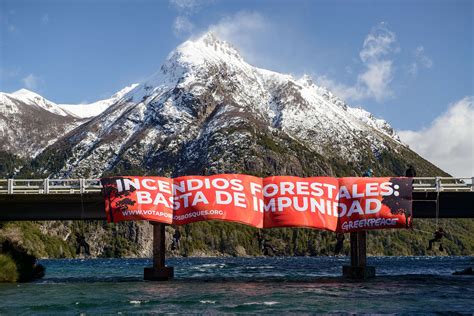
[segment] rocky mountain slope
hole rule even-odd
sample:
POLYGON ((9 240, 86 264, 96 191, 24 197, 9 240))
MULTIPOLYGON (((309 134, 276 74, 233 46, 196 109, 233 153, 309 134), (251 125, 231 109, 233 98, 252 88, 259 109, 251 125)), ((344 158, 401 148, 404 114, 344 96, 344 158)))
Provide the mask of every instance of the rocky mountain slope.
POLYGON ((0 93, 0 150, 13 154, 23 158, 29 158, 34 157, 45 148, 55 142, 58 138, 81 124, 81 120, 70 113, 58 107, 53 103, 38 95, 28 90, 23 89, 10 94, 6 93, 0 93))
MULTIPOLYGON (((22 165, 16 173, 16 177, 98 177, 109 174, 122 174, 176 176, 189 174, 244 173, 262 176, 279 174, 301 176, 325 175, 342 176, 361 175, 369 166, 373 168, 376 176, 402 175, 408 163, 414 164, 420 176, 446 175, 443 171, 416 154, 403 144, 388 123, 375 117, 363 109, 352 108, 325 88, 317 86, 308 77, 298 78, 258 68, 246 63, 233 46, 209 33, 200 38, 183 43, 171 53, 158 71, 145 81, 122 92, 103 112, 82 122, 69 115, 53 114, 70 120, 62 138, 55 139, 29 162, 22 165)), ((150 255, 151 229, 147 223, 132 222, 118 225, 91 223, 42 223, 38 229, 73 246, 75 231, 85 232, 91 243, 93 255, 134 256, 150 255)), ((253 229, 227 223, 197 223, 182 228, 185 240, 179 254, 260 254, 253 229)), ((275 229, 268 231, 268 237, 280 250, 280 254, 315 254, 328 253, 333 238, 329 233, 294 229, 275 229), (310 239, 314 250, 303 250, 310 239)), ((390 232, 397 238, 406 238, 409 231, 390 232)), ((473 249, 462 240, 463 249, 473 249)), ((71 113, 70 108, 61 107, 64 112, 71 113)))

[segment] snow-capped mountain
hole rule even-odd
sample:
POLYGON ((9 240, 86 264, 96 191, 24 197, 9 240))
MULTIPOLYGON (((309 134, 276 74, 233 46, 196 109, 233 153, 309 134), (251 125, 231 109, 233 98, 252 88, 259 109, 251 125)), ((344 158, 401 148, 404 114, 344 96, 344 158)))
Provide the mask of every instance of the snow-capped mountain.
POLYGON ((0 150, 15 154, 23 158, 29 158, 34 157, 39 154, 42 150, 73 129, 85 122, 85 119, 98 115, 111 105, 119 100, 127 93, 137 85, 135 84, 123 89, 115 94, 110 99, 102 100, 89 104, 57 104, 33 92, 26 89, 21 89, 12 93, 0 93, 0 150))
POLYGON ((22 158, 30 158, 35 156, 45 148, 55 142, 58 138, 79 125, 81 121, 63 109, 59 108, 56 104, 28 90, 23 89, 10 94, 6 93, 0 93, 0 151, 4 151, 18 156, 22 158))
MULTIPOLYGON (((132 88, 100 114, 81 125, 51 146, 37 158, 44 162, 40 171, 43 175, 96 177, 106 173, 141 173, 169 175, 227 172, 243 172, 262 175, 271 174, 314 175, 319 174, 357 175, 370 164, 381 174, 402 173, 407 163, 421 158, 404 146, 388 123, 361 109, 352 108, 325 88, 317 86, 307 77, 296 79, 291 76, 258 68, 246 63, 234 47, 209 33, 197 39, 186 41, 172 52, 159 70, 148 79, 132 88)), ((437 168, 423 160, 427 170, 437 168)))
POLYGON ((17 103, 21 103, 29 106, 33 108, 42 109, 54 114, 62 116, 71 116, 73 114, 61 108, 56 104, 48 100, 36 93, 25 89, 21 89, 10 94, 6 93, 0 93, 0 101, 2 105, 1 109, 3 113, 4 112, 13 113, 19 113, 21 105, 17 103))

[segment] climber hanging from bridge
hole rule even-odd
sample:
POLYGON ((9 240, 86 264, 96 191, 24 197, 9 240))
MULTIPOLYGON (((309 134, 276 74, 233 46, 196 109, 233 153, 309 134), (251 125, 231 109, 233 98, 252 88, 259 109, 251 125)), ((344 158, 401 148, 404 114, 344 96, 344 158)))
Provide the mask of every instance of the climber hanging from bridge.
POLYGON ((438 230, 433 233, 434 238, 430 240, 429 241, 429 248, 428 246, 427 250, 432 250, 432 246, 434 242, 440 243, 439 244, 439 249, 440 251, 444 251, 443 245, 442 245, 441 241, 443 237, 447 237, 446 233, 441 226, 440 228, 439 226, 438 230))
POLYGON ((171 250, 179 250, 180 246, 180 243, 181 235, 179 227, 176 227, 175 231, 172 237, 173 237, 172 240, 171 250))
POLYGON ((276 255, 277 251, 271 244, 268 240, 265 239, 263 232, 259 230, 258 232, 257 230, 257 239, 259 246, 260 249, 265 256, 274 255, 272 256, 276 255), (271 253, 270 251, 271 249, 271 253))
POLYGON ((90 247, 88 243, 87 243, 84 235, 79 233, 76 233, 76 244, 77 242, 76 251, 76 255, 80 255, 81 253, 81 248, 84 248, 84 253, 86 256, 90 256, 90 247))
POLYGON ((336 236, 336 243, 334 253, 334 255, 338 256, 343 249, 343 248, 345 237, 344 233, 337 233, 336 236))

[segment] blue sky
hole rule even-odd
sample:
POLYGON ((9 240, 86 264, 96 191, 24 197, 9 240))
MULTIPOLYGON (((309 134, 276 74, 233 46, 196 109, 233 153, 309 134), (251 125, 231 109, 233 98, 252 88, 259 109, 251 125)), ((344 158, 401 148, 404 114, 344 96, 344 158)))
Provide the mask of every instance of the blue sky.
MULTIPOLYGON (((322 1, 284 0, 267 1, 180 0, 160 1, 130 0, 104 1, 0 0, 0 91, 9 92, 26 87, 57 103, 71 103, 90 102, 107 97, 127 85, 142 80, 157 70, 170 51, 186 39, 211 29, 235 45, 249 62, 256 66, 299 76, 309 74, 316 82, 327 86, 346 99, 350 105, 360 106, 385 119, 396 129, 426 132, 456 104, 465 98, 473 95, 473 1, 427 1, 322 1)), ((472 136, 467 135, 468 140, 472 156, 472 136)), ((468 99, 467 109, 472 111, 472 99, 468 99)))

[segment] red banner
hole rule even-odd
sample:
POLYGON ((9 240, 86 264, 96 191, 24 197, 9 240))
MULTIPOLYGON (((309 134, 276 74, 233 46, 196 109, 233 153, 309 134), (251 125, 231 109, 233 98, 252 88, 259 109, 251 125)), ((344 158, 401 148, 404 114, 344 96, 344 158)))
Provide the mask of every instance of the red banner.
POLYGON ((260 228, 285 227, 306 227, 341 232, 375 229, 411 227, 412 191, 412 178, 345 178, 319 177, 303 178, 287 176, 280 176, 261 178, 238 174, 222 174, 211 176, 187 176, 176 178, 126 176, 105 178, 101 179, 104 194, 107 217, 109 222, 115 222, 131 220, 144 220, 181 225, 206 220, 220 220, 237 222, 260 228))

